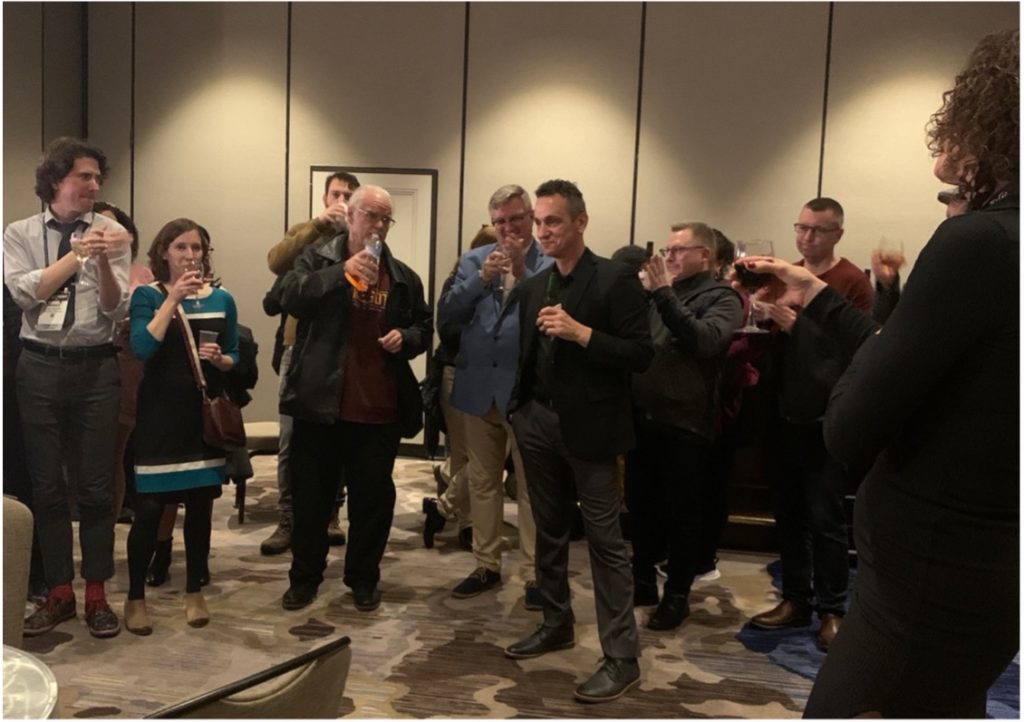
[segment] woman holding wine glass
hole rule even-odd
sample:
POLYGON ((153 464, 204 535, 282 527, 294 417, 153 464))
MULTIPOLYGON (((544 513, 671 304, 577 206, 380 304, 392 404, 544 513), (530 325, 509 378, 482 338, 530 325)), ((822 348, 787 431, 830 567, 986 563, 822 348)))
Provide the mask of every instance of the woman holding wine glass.
POLYGON ((211 397, 221 393, 226 375, 238 360, 237 312, 233 298, 224 289, 211 287, 204 279, 210 272, 210 238, 205 228, 184 217, 168 223, 158 233, 149 251, 150 265, 158 282, 136 289, 131 302, 131 342, 136 355, 145 361, 145 374, 139 390, 136 433, 136 516, 128 539, 129 589, 124 618, 127 631, 146 636, 153 630, 145 607, 145 577, 156 545, 158 525, 166 504, 185 503, 186 592, 184 596, 186 620, 191 627, 205 626, 210 617, 201 590, 210 544, 212 501, 220 495, 224 480, 225 450, 205 444, 202 432, 202 393, 197 386, 189 357, 195 344, 211 397), (216 341, 203 340, 210 333, 216 334, 216 341))
POLYGON ((985 717, 987 692, 1019 650, 1019 314, 1019 30, 985 36, 930 121, 929 147, 948 169, 953 167, 970 211, 942 222, 925 246, 890 318, 882 329, 806 270, 767 257, 746 260, 749 270, 774 274, 780 281, 762 293, 798 305, 844 350, 849 366, 831 394, 823 433, 830 453, 851 468, 872 467, 857 494, 854 523, 858 555, 857 594, 818 674, 804 713, 809 717, 985 717), (996 257, 999 264, 978 263, 996 257))

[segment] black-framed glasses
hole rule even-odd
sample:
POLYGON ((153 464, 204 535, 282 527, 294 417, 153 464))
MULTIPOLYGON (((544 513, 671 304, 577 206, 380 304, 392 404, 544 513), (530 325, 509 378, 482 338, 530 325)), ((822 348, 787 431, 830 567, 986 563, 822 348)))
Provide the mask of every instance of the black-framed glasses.
POLYGON ((671 257, 689 250, 702 250, 706 247, 697 245, 698 246, 682 246, 668 247, 659 249, 659 253, 664 257, 671 257))
POLYGON ((839 230, 840 226, 836 225, 830 226, 815 226, 798 223, 794 223, 794 230, 799 234, 823 235, 825 234, 834 232, 839 230))
POLYGON ((395 218, 387 215, 381 214, 361 208, 357 209, 365 215, 373 223, 381 222, 387 229, 393 226, 397 223, 395 218))
POLYGON ((492 220, 491 225, 497 227, 501 227, 507 224, 518 224, 531 215, 530 211, 514 214, 507 217, 499 217, 492 220))

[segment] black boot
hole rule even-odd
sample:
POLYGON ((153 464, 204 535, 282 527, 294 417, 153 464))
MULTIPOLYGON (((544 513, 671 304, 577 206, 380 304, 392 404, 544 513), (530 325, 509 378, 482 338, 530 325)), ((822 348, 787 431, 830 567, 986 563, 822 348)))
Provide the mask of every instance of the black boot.
POLYGON ((158 587, 170 580, 169 570, 173 539, 158 541, 156 547, 154 555, 149 567, 145 583, 149 586, 158 587))

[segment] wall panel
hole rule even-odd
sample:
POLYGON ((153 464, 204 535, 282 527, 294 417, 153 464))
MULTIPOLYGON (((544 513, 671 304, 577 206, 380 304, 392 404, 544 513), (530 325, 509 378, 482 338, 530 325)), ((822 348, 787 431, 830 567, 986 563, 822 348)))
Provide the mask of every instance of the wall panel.
POLYGON ((814 196, 817 181, 827 36, 827 6, 821 3, 651 3, 648 12, 638 188, 637 242, 667 239, 672 222, 703 219, 735 239, 766 238, 775 241, 777 254, 790 255, 793 218, 802 203, 814 196))
POLYGON ((463 243, 466 248, 481 223, 489 219, 486 204, 491 193, 503 184, 520 183, 532 193, 540 182, 557 177, 577 182, 587 202, 590 221, 586 234, 588 245, 606 255, 628 241, 634 149, 641 6, 635 3, 479 3, 471 5, 468 114, 466 144, 466 183, 463 243))
POLYGON ((3 10, 3 214, 4 225, 39 211, 40 203, 34 192, 34 171, 38 163, 43 143, 42 132, 42 3, 3 3, 3 10))
POLYGON ((238 303, 240 321, 252 327, 261 346, 260 391, 246 415, 252 419, 276 418, 276 377, 270 367, 276 321, 263 314, 261 300, 273 279, 265 264, 266 251, 282 237, 285 131, 286 7, 284 3, 141 3, 137 6, 135 219, 145 239, 151 240, 164 222, 187 215, 209 229, 215 249, 214 267, 238 303))
MULTIPOLYGON (((289 206, 289 224, 309 218, 309 171, 311 164, 360 167, 437 169, 438 173, 437 241, 443 268, 453 252, 458 196, 464 33, 464 6, 459 3, 296 3, 293 12, 289 206), (325 41, 325 27, 333 32, 334 41, 325 41)), ((321 207, 322 187, 312 190, 314 210, 321 207)), ((442 280, 448 270, 438 271, 442 280)))
MULTIPOLYGON (((88 5, 89 63, 90 79, 88 91, 88 124, 90 140, 104 150, 110 165, 110 171, 101 192, 101 198, 117 205, 131 214, 131 192, 132 170, 131 164, 132 94, 132 3, 95 2, 88 5)), ((139 244, 145 244, 152 237, 143 235, 139 244)))
POLYGON ((860 266, 869 267, 871 252, 880 236, 902 239, 911 264, 944 216, 944 208, 935 199, 936 192, 944 187, 932 174, 933 161, 925 145, 925 128, 931 114, 941 106, 943 91, 949 89, 975 44, 988 32, 1017 26, 1019 7, 1016 3, 836 3, 828 131, 824 164, 824 193, 835 196, 845 206, 847 231, 839 247, 860 266))

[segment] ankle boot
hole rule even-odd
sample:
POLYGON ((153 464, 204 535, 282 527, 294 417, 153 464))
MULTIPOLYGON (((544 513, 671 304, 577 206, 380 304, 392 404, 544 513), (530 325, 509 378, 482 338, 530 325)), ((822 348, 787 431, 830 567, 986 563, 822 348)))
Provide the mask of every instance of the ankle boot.
POLYGON ((144 599, 136 600, 129 599, 125 601, 123 615, 125 628, 131 633, 142 636, 149 636, 152 632, 152 626, 148 616, 144 599))
POLYGON ((291 546, 292 532, 292 517, 289 515, 282 514, 278 524, 271 536, 262 542, 260 548, 261 555, 273 555, 280 554, 288 550, 291 546))
POLYGON ((200 591, 193 593, 186 593, 184 596, 184 603, 186 618, 188 625, 196 628, 205 626, 210 620, 210 615, 203 595, 200 591))
POLYGON ((147 573, 146 582, 147 586, 157 587, 163 585, 170 579, 169 568, 171 561, 171 551, 173 542, 173 538, 165 540, 158 541, 155 552, 147 573))

